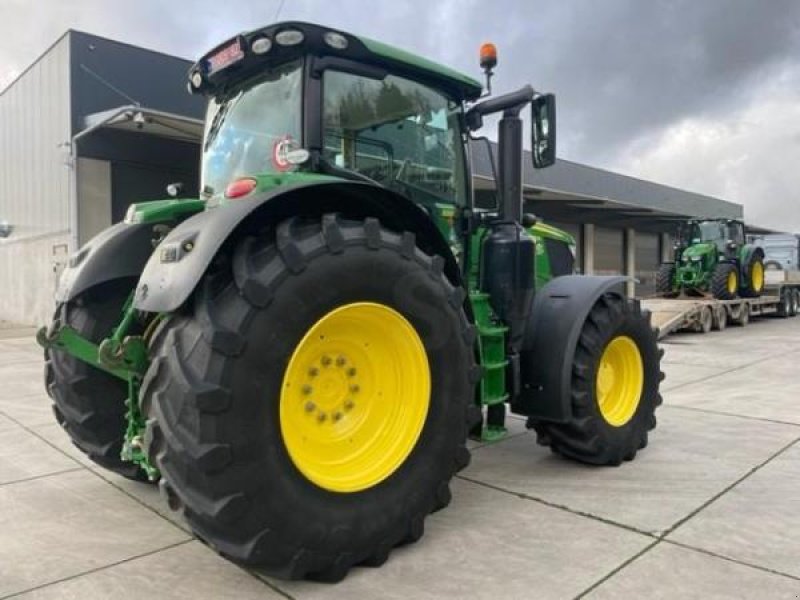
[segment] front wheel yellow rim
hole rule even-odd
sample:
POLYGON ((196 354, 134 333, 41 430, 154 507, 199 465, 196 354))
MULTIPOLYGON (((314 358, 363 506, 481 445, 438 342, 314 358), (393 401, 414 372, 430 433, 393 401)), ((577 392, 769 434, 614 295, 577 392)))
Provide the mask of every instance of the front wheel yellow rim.
POLYGON ((751 286, 752 290, 756 292, 760 292, 763 288, 764 284, 764 269, 763 265, 759 260, 752 265, 751 270, 751 286))
POLYGON ((638 346, 629 336, 620 335, 613 338, 606 346, 598 363, 596 378, 596 399, 602 416, 611 425, 617 427, 624 425, 633 417, 639 404, 644 382, 643 362, 638 346))
POLYGON ((396 471, 408 457, 419 439, 429 408, 431 382, 429 365, 424 346, 416 330, 400 313, 385 305, 368 302, 360 302, 342 306, 326 314, 309 329, 292 354, 283 378, 279 412, 281 435, 292 462, 307 479, 324 489, 336 492, 356 492, 375 486, 396 471))

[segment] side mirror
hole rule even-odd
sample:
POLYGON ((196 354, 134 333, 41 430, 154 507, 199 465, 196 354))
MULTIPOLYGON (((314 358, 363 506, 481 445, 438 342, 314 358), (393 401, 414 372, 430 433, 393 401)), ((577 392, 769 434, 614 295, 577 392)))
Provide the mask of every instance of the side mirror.
POLYGON ((544 94, 535 97, 531 103, 532 111, 532 124, 531 129, 532 137, 531 141, 533 164, 536 169, 548 167, 555 163, 556 157, 556 115, 555 96, 551 94, 544 94))

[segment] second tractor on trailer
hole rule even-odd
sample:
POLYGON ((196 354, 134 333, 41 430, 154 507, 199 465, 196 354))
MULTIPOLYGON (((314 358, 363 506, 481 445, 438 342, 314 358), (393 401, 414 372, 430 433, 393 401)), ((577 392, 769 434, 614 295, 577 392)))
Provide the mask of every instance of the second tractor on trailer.
POLYGON ((673 261, 662 264, 656 278, 656 291, 663 295, 678 295, 683 293, 694 296, 710 295, 720 300, 729 300, 739 297, 754 298, 760 296, 764 288, 764 252, 762 248, 746 243, 744 223, 734 219, 689 220, 682 229, 675 246, 673 261))
MULTIPOLYGON (((646 446, 659 403, 660 353, 648 314, 622 292, 624 278, 572 276, 571 238, 522 213, 522 111, 531 108, 533 164, 542 169, 555 161, 555 101, 529 87, 485 100, 480 83, 453 70, 373 40, 306 23, 287 22, 236 36, 207 53, 189 72, 189 90, 209 98, 203 149, 201 198, 163 200, 132 205, 125 220, 98 235, 72 256, 58 287, 55 321, 38 335, 46 350, 46 381, 56 415, 77 446, 99 464, 131 478, 158 480, 171 507, 181 510, 195 534, 225 556, 283 577, 339 580, 353 565, 380 565, 394 546, 420 538, 426 516, 450 503, 449 479, 468 464, 467 433, 492 439, 502 435, 506 408, 527 417, 539 440, 561 454, 591 464, 618 465, 646 446), (491 114, 500 114, 497 209, 482 212, 472 206, 469 136, 491 114)), ((481 63, 489 77, 496 61, 492 46, 483 48, 481 63)))

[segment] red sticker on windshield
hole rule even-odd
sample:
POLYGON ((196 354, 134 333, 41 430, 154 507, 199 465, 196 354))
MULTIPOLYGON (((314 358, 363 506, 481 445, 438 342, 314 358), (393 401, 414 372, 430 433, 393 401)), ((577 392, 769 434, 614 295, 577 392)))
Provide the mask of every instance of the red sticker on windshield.
POLYGON ((274 168, 279 171, 284 172, 292 169, 295 165, 289 161, 288 155, 294 147, 294 141, 290 135, 284 135, 274 143, 272 153, 272 163, 274 168))

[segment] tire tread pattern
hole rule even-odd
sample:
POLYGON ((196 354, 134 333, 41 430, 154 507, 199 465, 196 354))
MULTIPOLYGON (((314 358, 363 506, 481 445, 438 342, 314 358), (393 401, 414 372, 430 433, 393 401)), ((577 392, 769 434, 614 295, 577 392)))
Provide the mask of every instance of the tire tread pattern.
MULTIPOLYGON (((147 476, 137 465, 122 461, 120 456, 126 425, 125 417, 126 411, 127 383, 62 351, 45 349, 45 385, 48 394, 53 401, 53 411, 57 421, 67 433, 74 445, 98 465, 131 479, 145 481, 147 476)), ((87 291, 74 300, 58 305, 54 318, 96 343, 111 333, 113 327, 119 322, 123 303, 136 282, 126 279, 103 284, 87 291)))
MULTIPOLYGON (((341 254, 349 246, 361 246, 375 251, 390 252, 422 265, 444 288, 451 308, 460 318, 462 344, 476 336, 463 308, 464 291, 451 285, 443 274, 443 259, 429 256, 416 247, 413 233, 396 234, 383 228, 377 220, 345 221, 332 213, 312 222, 294 217, 237 242, 227 266, 208 274, 193 298, 195 319, 189 314, 174 316, 169 326, 156 333, 153 345, 153 360, 140 396, 143 413, 147 416, 146 448, 151 461, 162 471, 161 489, 171 507, 181 512, 198 537, 229 558, 245 564, 257 564, 275 576, 292 579, 307 578, 330 582, 342 579, 353 565, 377 566, 385 562, 392 547, 417 540, 422 535, 426 515, 445 507, 450 501, 449 480, 469 464, 470 456, 465 444, 468 431, 481 416, 471 393, 464 400, 463 422, 453 424, 457 441, 446 466, 430 465, 441 471, 437 487, 414 493, 426 495, 421 512, 409 512, 400 526, 394 525, 368 547, 329 552, 285 544, 280 535, 266 527, 256 531, 237 532, 236 523, 247 513, 256 493, 244 482, 238 486, 231 482, 257 458, 244 449, 216 442, 216 418, 230 416, 237 405, 230 390, 213 381, 225 381, 226 356, 242 351, 247 329, 256 312, 269 304, 284 281, 304 271, 320 256, 341 254), (218 285, 216 279, 230 281, 232 285, 218 285)), ((474 362, 463 367, 464 385, 472 390, 481 371, 474 362)), ((334 528, 329 536, 345 535, 334 528)), ((330 547, 347 546, 337 542, 330 547)))
POLYGON ((564 424, 529 419, 528 426, 536 431, 538 444, 550 447, 553 452, 587 464, 616 466, 635 458, 637 452, 648 445, 648 432, 656 427, 655 409, 663 402, 657 387, 665 375, 660 370, 660 359, 664 351, 657 348, 656 331, 650 326, 650 311, 642 311, 638 300, 626 299, 614 294, 606 294, 598 299, 587 318, 577 344, 572 367, 571 402, 573 417, 564 424), (645 345, 657 350, 653 352, 648 365, 648 353, 643 352, 645 379, 644 387, 637 411, 626 426, 632 428, 628 435, 620 435, 600 415, 593 392, 596 364, 610 335, 624 322, 636 322, 645 345))

